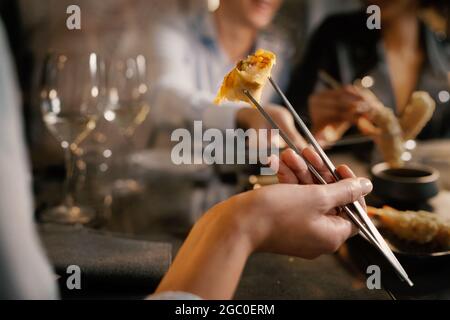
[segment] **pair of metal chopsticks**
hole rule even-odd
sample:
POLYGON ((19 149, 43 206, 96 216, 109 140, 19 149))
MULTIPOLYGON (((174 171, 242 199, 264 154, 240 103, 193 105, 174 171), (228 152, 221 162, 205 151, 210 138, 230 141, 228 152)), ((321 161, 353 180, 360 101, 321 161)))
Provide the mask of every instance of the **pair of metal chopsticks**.
MULTIPOLYGON (((362 205, 357 201, 342 208, 349 218, 359 229, 360 234, 380 251, 394 268, 400 277, 411 286, 413 285, 406 272, 389 247, 377 229, 368 216, 362 205)), ((293 116, 303 134, 319 155, 336 181, 341 180, 334 165, 325 153, 315 138, 280 88, 270 76, 269 81, 293 116)), ((259 103, 255 99, 248 90, 244 90, 244 93, 264 117, 271 125, 275 129, 279 130, 281 136, 292 150, 293 149, 298 155, 302 157, 301 152, 287 135, 278 125, 259 103)), ((325 180, 308 160, 303 158, 307 165, 309 170, 320 184, 328 184, 325 180)))

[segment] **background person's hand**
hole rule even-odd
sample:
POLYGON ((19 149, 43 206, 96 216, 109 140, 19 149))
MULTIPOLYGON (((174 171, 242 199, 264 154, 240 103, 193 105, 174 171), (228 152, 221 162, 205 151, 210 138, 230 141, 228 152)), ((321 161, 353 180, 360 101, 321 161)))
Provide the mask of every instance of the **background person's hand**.
MULTIPOLYGON (((307 145, 305 141, 297 130, 295 124, 293 117, 287 109, 276 105, 270 105, 265 107, 264 107, 266 111, 279 126, 289 137, 296 146, 301 149, 307 145)), ((256 108, 243 108, 237 112, 237 123, 239 127, 246 129, 252 128, 257 130, 262 129, 273 129, 256 108)), ((269 135, 268 138, 270 143, 275 143, 279 142, 278 147, 282 148, 286 146, 283 140, 278 136, 273 137, 269 135)))
POLYGON ((347 86, 337 89, 320 91, 310 96, 308 106, 313 127, 313 131, 318 140, 329 143, 334 142, 341 138, 342 136, 357 119, 362 113, 367 112, 370 107, 369 101, 353 86, 347 86))

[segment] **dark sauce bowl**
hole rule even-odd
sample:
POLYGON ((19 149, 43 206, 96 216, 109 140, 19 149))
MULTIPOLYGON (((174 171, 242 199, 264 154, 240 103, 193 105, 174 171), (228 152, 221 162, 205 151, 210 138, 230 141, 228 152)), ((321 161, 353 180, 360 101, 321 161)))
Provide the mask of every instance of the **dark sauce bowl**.
POLYGON ((439 172, 435 169, 427 166, 416 164, 409 164, 402 168, 390 168, 388 164, 384 163, 380 163, 372 167, 371 174, 374 187, 373 193, 377 196, 388 202, 394 202, 415 204, 424 203, 436 196, 439 192, 438 181, 440 177, 439 172))

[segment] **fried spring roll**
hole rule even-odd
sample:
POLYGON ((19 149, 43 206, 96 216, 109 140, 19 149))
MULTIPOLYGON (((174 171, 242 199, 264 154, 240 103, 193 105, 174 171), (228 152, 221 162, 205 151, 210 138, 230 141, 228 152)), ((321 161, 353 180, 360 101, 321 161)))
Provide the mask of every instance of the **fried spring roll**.
POLYGON ((244 90, 248 90, 255 99, 260 102, 263 90, 264 87, 271 75, 272 69, 276 62, 276 55, 271 52, 260 49, 254 54, 250 56, 246 59, 239 62, 236 66, 225 78, 217 96, 214 102, 219 105, 223 100, 236 101, 242 101, 251 103, 248 98, 243 92, 244 90))

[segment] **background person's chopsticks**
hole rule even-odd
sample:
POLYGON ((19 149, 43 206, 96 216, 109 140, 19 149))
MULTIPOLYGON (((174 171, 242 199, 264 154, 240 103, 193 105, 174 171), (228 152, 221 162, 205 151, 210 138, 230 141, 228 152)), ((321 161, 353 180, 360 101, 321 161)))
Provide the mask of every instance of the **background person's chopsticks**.
POLYGON ((342 84, 340 83, 324 70, 320 70, 318 74, 319 75, 319 79, 329 86, 333 89, 338 89, 342 88, 342 84))
MULTIPOLYGON (((386 258, 401 277, 411 286, 414 286, 407 274, 378 231, 359 202, 356 202, 351 205, 342 207, 348 216, 359 229, 363 236, 373 244, 386 258), (356 215, 351 209, 356 210, 356 215)), ((280 96, 294 117, 295 120, 308 140, 322 159, 336 180, 340 180, 335 167, 331 161, 327 156, 314 137, 288 100, 277 84, 270 77, 269 80, 276 91, 280 96)), ((266 119, 274 128, 279 130, 281 136, 294 151, 301 156, 300 152, 290 139, 284 132, 265 111, 263 107, 256 101, 249 91, 245 90, 245 94, 266 119)), ((319 183, 326 184, 326 182, 309 162, 305 159, 309 169, 319 183)))

